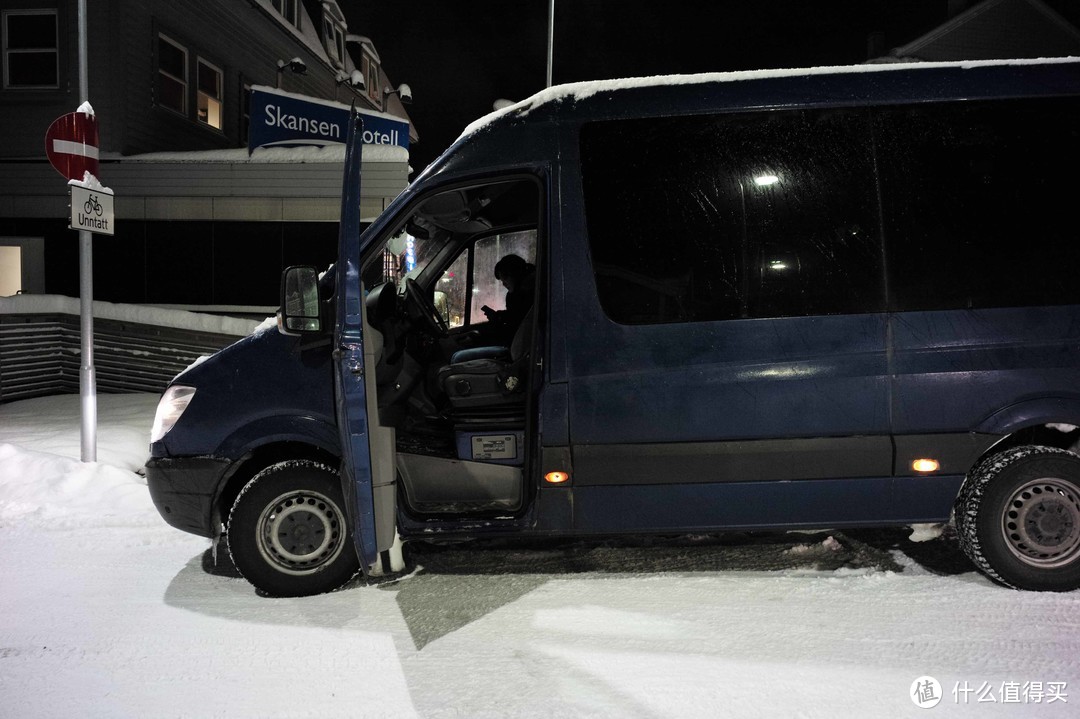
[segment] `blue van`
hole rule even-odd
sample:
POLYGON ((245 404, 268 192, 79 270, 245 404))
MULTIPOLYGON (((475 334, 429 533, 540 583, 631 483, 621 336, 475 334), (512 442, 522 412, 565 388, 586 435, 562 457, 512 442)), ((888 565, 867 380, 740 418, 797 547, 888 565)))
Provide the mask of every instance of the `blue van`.
POLYGON ((392 569, 402 540, 518 536, 574 536, 955 523, 961 545, 978 568, 1002 585, 1035 590, 1072 590, 1080 582, 1080 368, 1080 226, 1074 205, 1080 197, 1080 60, 885 65, 614 81, 553 88, 475 124, 362 234, 359 221, 360 144, 349 140, 338 263, 327 273, 296 266, 283 273, 280 329, 250 336, 178 376, 162 396, 146 474, 154 503, 170 525, 226 543, 238 570, 265 594, 304 595, 333 590, 358 572, 392 569))

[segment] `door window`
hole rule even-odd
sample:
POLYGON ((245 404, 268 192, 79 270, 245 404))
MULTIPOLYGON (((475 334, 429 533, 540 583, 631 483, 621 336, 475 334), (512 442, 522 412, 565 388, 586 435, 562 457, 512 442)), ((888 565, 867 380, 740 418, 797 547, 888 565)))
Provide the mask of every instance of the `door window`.
POLYGON ((404 220, 403 226, 382 243, 381 249, 364 266, 364 283, 368 289, 392 281, 400 294, 405 291, 407 279, 414 279, 430 292, 432 302, 451 328, 466 327, 487 322, 483 306, 496 310, 505 310, 506 288, 494 275, 495 264, 512 254, 535 267, 537 251, 537 222, 538 199, 537 186, 530 180, 507 180, 486 185, 449 190, 426 197, 404 220))

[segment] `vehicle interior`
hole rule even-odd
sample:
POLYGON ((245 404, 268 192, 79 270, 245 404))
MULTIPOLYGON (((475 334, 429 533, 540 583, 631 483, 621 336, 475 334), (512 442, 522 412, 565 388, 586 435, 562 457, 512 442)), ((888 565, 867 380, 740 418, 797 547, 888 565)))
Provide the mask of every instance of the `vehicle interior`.
POLYGON ((539 305, 536 269, 540 187, 534 178, 519 178, 445 190, 421 199, 395 230, 364 260, 363 275, 367 320, 376 349, 376 393, 380 424, 396 431, 397 465, 405 510, 420 516, 512 514, 523 507, 523 472, 537 342, 535 308, 539 305), (523 267, 524 275, 507 280, 495 277, 495 265, 523 267), (499 264, 511 254, 522 259, 499 264))

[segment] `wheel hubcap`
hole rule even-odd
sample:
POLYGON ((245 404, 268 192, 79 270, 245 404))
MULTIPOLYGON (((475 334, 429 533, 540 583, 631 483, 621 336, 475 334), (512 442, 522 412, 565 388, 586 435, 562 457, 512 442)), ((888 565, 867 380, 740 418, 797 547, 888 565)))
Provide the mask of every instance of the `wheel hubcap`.
POLYGON ((257 531, 258 548, 263 557, 280 571, 296 575, 311 574, 335 560, 342 550, 344 533, 343 514, 334 502, 320 493, 296 491, 282 495, 267 505, 260 516, 257 531))
POLYGON ((1011 497, 1003 518, 1002 531, 1007 545, 1012 554, 1026 564, 1041 568, 1053 568, 1069 563, 1080 553, 1080 497, 1072 484, 1055 478, 1042 478, 1023 485, 1011 497))

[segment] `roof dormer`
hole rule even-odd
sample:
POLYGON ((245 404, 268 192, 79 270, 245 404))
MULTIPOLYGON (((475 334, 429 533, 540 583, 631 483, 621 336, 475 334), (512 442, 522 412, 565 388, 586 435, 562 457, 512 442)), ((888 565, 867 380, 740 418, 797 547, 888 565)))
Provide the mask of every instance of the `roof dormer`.
POLYGON ((339 69, 345 69, 347 58, 345 47, 345 40, 347 33, 347 26, 345 18, 337 3, 332 0, 323 0, 322 5, 322 12, 321 35, 327 54, 333 65, 339 69))

